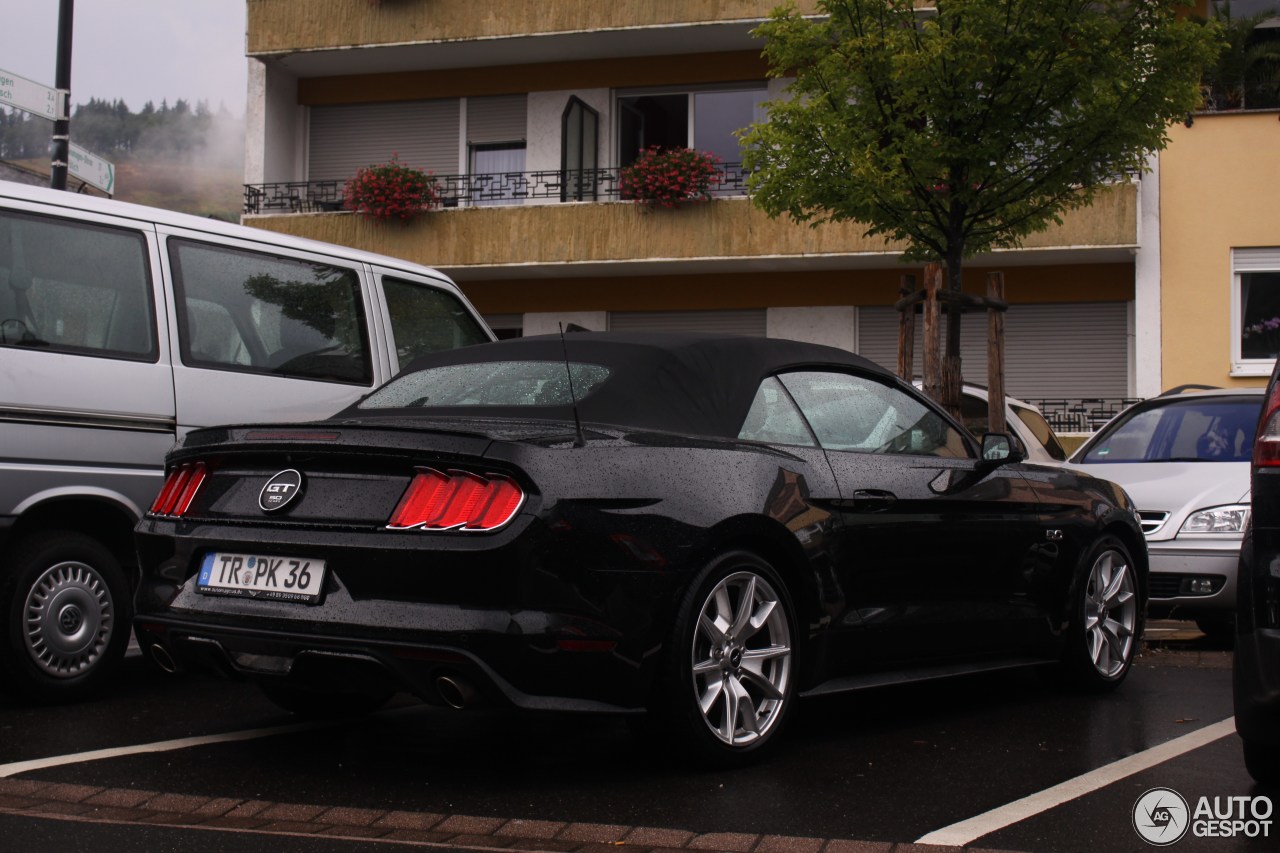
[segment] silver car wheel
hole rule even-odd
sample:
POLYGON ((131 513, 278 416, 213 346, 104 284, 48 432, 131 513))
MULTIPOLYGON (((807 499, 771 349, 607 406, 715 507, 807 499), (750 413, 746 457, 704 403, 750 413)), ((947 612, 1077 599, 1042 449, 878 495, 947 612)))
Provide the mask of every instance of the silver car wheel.
POLYGON ((66 561, 54 565, 42 573, 30 589, 23 607, 26 647, 35 665, 46 674, 61 678, 75 677, 91 668, 104 653, 112 636, 115 620, 112 599, 105 580, 93 567, 79 561, 66 561))
POLYGON ((1123 553, 1108 548, 1099 555, 1091 568, 1085 592, 1084 609, 1085 635, 1092 664, 1098 674, 1104 678, 1113 678, 1123 673, 1133 655, 1137 614, 1137 601, 1133 572, 1123 553))
POLYGON ((731 747, 745 747, 763 738, 780 718, 789 693, 792 650, 786 609, 769 582, 751 571, 741 571, 726 576, 710 592, 700 610, 692 647, 692 673, 694 694, 704 722, 720 741, 731 747))

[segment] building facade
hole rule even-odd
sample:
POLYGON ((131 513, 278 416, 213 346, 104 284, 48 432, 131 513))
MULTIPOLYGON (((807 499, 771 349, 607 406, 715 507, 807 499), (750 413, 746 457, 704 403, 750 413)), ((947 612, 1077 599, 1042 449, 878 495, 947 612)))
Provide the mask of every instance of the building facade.
MULTIPOLYGON (((439 268, 453 277, 501 334, 536 334, 570 322, 589 328, 703 328, 803 339, 841 346, 894 367, 899 316, 893 308, 906 267, 898 246, 851 224, 805 225, 770 219, 752 206, 742 187, 734 131, 763 117, 761 103, 782 93, 782 82, 769 80, 752 33, 777 0, 548 0, 536 3, 501 0, 248 0, 250 70, 245 221, 249 224, 387 253, 439 268), (618 197, 618 171, 653 144, 694 147, 720 156, 728 178, 709 203, 653 210, 618 197), (339 210, 343 183, 359 168, 394 158, 435 174, 445 204, 409 223, 379 223, 339 210)), ((966 289, 983 292, 987 270, 1003 271, 1009 302, 1006 363, 1009 392, 1063 410, 1060 428, 1088 428, 1085 418, 1127 399, 1149 396, 1194 374, 1213 384, 1251 380, 1238 370, 1195 364, 1171 351, 1168 329, 1207 331, 1192 299, 1171 298, 1169 281, 1191 294, 1202 276, 1222 273, 1186 262, 1211 238, 1211 254, 1248 283, 1271 281, 1249 265, 1271 263, 1272 255, 1223 249, 1217 242, 1238 240, 1229 223, 1197 228, 1194 202, 1172 211, 1190 178, 1184 158, 1166 156, 1149 175, 1116 185, 1019 249, 976 258, 966 270, 966 289), (1162 234, 1171 215, 1181 224, 1176 235, 1162 234)), ((986 323, 977 315, 963 325, 965 376, 985 381, 986 323)), ((1177 131, 1175 143, 1210 135, 1223 115, 1177 131)), ((1280 244, 1261 220, 1244 249, 1280 244)), ((1236 321, 1224 315, 1218 338, 1236 321)), ((814 0, 800 0, 801 11, 815 11, 814 0)), ((1267 216, 1261 200, 1249 216, 1267 216)))

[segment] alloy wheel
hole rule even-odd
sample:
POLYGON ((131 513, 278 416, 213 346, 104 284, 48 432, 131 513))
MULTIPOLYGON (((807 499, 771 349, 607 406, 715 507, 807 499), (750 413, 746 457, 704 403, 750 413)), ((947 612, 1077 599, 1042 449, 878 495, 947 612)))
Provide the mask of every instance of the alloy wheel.
POLYGON ((701 607, 692 645, 692 674, 695 699, 705 724, 721 742, 731 747, 746 747, 765 737, 780 718, 789 696, 792 653, 790 628, 785 606, 766 579, 748 570, 727 575, 714 586, 701 607))
POLYGON ((1123 673, 1131 658, 1133 651, 1137 618, 1137 600, 1132 569, 1123 553, 1109 548, 1099 555, 1091 568, 1085 593, 1085 634, 1090 659, 1097 673, 1107 680, 1123 673))

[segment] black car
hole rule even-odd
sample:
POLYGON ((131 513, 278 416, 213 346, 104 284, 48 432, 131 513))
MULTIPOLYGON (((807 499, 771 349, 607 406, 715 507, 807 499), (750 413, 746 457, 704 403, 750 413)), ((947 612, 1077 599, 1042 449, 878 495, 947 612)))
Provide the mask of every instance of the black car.
POLYGON ((653 728, 704 757, 729 761, 750 757, 775 739, 797 697, 996 668, 1056 662, 1084 685, 1106 689, 1125 679, 1142 629, 1147 582, 1146 550, 1134 510, 1121 488, 1085 474, 1029 465, 1008 435, 988 435, 980 443, 912 387, 862 358, 837 349, 783 340, 688 334, 569 333, 484 344, 426 356, 374 394, 325 422, 192 431, 169 456, 167 485, 136 531, 143 576, 137 603, 137 632, 145 649, 170 669, 202 664, 256 681, 278 705, 304 714, 374 709, 400 689, 437 704, 508 703, 522 708, 651 713, 653 728))
POLYGON ((1233 665, 1233 687, 1236 728, 1243 740, 1245 761, 1249 773, 1259 782, 1280 784, 1280 381, 1280 362, 1268 386, 1253 447, 1251 471, 1252 516, 1242 544, 1237 581, 1236 644, 1233 665))

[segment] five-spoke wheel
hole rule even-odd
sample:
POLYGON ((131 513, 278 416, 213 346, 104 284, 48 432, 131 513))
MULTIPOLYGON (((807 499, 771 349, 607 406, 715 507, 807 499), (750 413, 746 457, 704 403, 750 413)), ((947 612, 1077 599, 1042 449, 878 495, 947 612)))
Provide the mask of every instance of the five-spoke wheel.
POLYGON ((1087 552, 1084 562, 1086 573, 1079 579, 1074 604, 1074 611, 1066 653, 1066 662, 1078 680, 1088 688, 1108 688, 1119 684, 1127 674, 1135 655, 1141 624, 1136 569, 1126 546, 1115 536, 1104 536, 1087 552))

